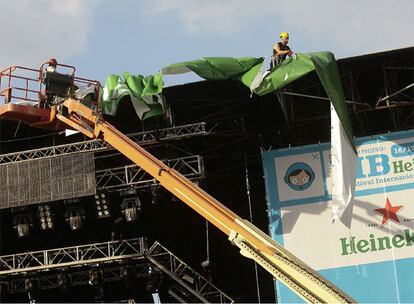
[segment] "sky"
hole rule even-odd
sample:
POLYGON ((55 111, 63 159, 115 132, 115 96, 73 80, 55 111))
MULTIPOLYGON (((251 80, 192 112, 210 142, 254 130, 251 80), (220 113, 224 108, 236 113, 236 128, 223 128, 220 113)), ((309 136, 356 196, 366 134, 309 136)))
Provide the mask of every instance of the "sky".
POLYGON ((104 83, 108 74, 120 74, 124 72, 147 75, 155 73, 168 64, 195 59, 205 56, 254 57, 270 56, 274 43, 279 40, 279 33, 286 30, 290 35, 289 45, 294 52, 332 51, 337 58, 347 57, 393 49, 414 46, 414 0, 311 0, 118 0, 0 0, 0 68, 15 65, 37 67, 51 56, 61 62, 77 67, 77 76, 99 80, 104 83))

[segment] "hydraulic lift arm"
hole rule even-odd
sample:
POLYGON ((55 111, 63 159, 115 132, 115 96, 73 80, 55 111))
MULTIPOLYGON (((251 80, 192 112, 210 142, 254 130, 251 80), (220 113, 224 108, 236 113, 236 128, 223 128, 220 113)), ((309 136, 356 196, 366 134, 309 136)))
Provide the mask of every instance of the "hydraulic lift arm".
POLYGON ((73 99, 66 99, 63 103, 51 107, 49 120, 45 123, 54 122, 61 125, 65 125, 81 132, 92 139, 101 138, 155 178, 161 185, 230 237, 229 240, 235 245, 240 248, 241 254, 254 260, 274 276, 307 302, 344 303, 356 302, 352 298, 327 280, 276 242, 249 222, 241 218, 200 188, 176 171, 167 166, 104 120, 91 109, 77 101, 73 99))

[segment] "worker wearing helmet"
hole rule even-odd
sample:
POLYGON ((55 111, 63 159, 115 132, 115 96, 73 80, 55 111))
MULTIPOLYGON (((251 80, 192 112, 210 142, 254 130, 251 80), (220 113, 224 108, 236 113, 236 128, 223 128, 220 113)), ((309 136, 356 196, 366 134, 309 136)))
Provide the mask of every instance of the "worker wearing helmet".
POLYGON ((51 76, 51 75, 56 73, 57 65, 58 64, 56 59, 54 58, 50 58, 47 62, 47 67, 42 73, 42 81, 45 85, 45 91, 39 97, 39 107, 43 108, 46 107, 50 107, 53 103, 53 101, 56 95, 56 93, 54 89, 53 88, 52 90, 54 81, 51 76))
POLYGON ((54 58, 50 58, 48 61, 48 66, 46 70, 48 72, 56 72, 57 62, 58 61, 54 58))
POLYGON ((292 52, 289 46, 287 45, 289 41, 289 34, 286 32, 282 32, 280 35, 281 41, 276 43, 274 46, 273 51, 271 66, 271 68, 272 68, 279 64, 284 60, 288 57, 287 56, 291 57, 293 53, 292 52))

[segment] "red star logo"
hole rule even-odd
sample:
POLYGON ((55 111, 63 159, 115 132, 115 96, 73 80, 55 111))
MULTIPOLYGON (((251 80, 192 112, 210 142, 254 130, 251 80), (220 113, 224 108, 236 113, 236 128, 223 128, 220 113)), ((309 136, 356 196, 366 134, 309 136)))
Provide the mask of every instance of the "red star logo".
POLYGON ((388 198, 387 197, 385 208, 379 208, 374 210, 379 213, 384 216, 383 217, 381 225, 385 225, 389 220, 392 220, 397 223, 401 223, 400 222, 397 216, 397 212, 404 206, 392 206, 388 198))

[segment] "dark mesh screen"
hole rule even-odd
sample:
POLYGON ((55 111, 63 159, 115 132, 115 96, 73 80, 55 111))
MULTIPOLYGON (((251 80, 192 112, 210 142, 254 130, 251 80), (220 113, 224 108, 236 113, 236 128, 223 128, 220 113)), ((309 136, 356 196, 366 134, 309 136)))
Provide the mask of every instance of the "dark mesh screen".
POLYGON ((96 190, 94 157, 93 153, 81 153, 36 160, 26 161, 0 165, 0 209, 14 207, 42 202, 46 202, 90 195, 94 194, 96 190))

